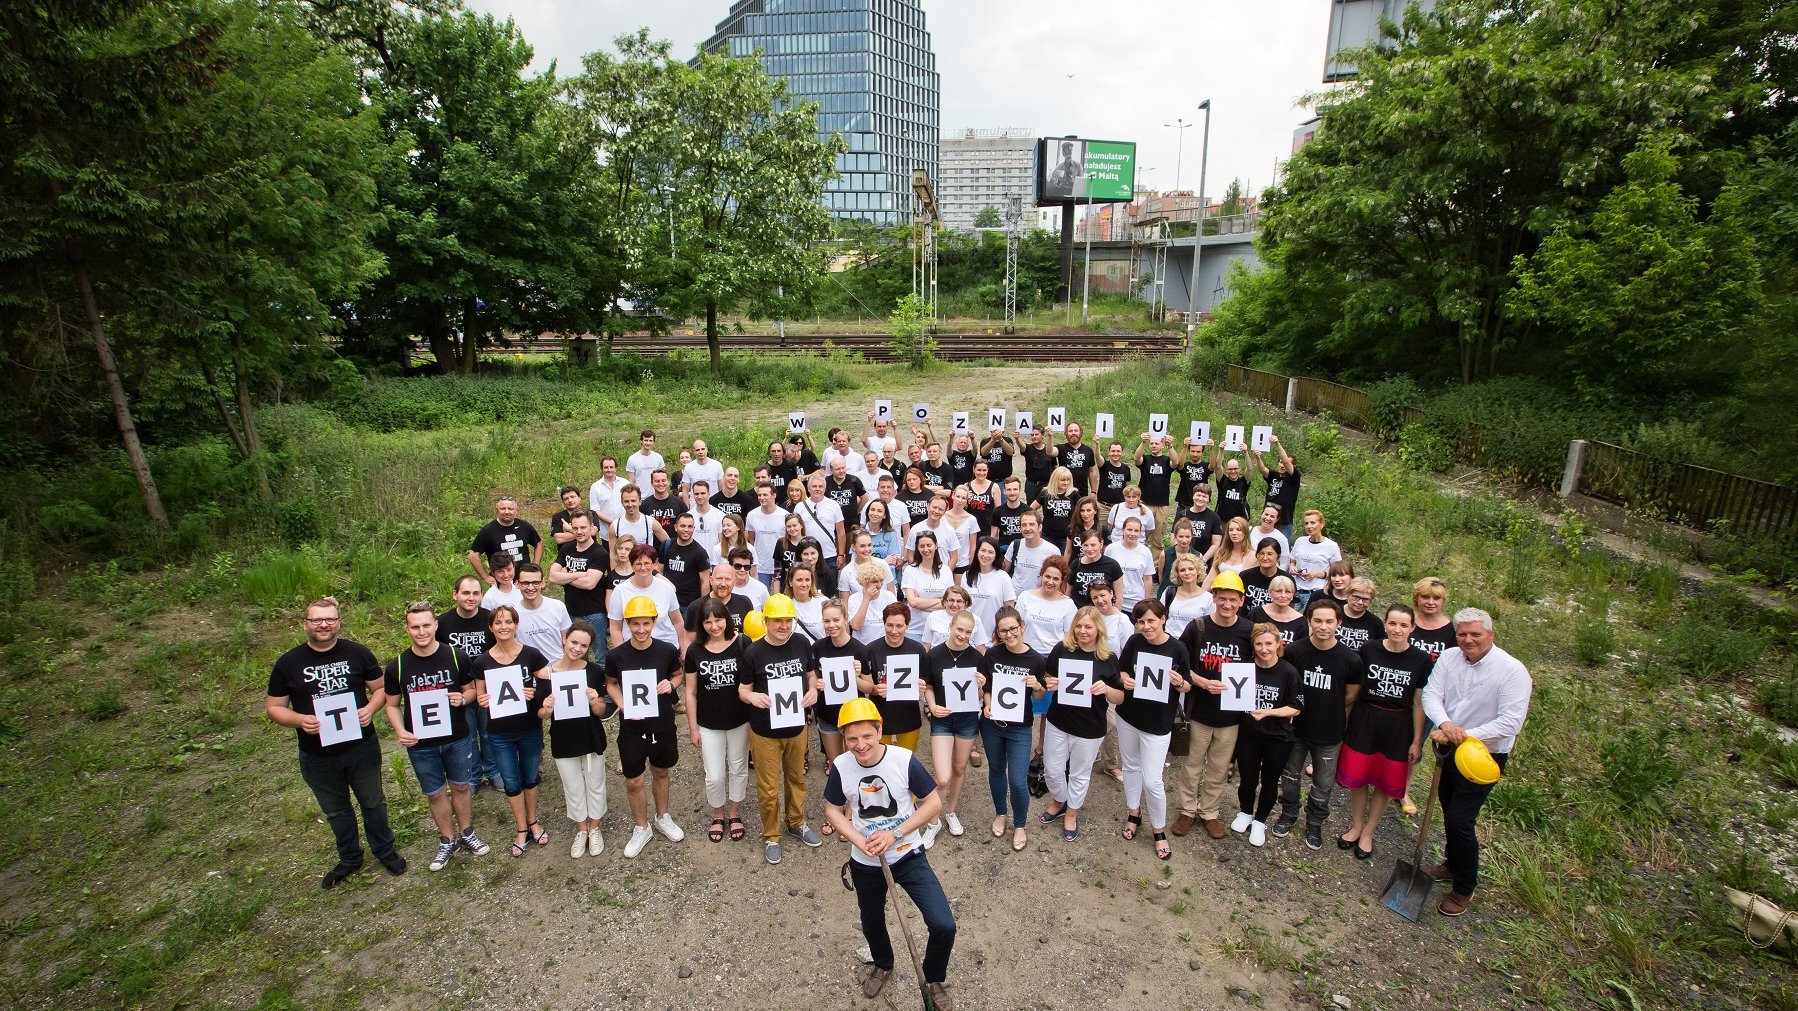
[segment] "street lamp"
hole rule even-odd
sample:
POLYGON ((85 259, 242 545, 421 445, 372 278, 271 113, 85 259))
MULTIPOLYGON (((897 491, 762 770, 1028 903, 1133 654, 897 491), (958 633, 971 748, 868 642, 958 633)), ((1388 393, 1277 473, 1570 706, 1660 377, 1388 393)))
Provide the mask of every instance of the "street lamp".
POLYGON ((1182 118, 1177 118, 1175 122, 1163 124, 1165 127, 1180 130, 1177 150, 1176 171, 1173 188, 1176 192, 1179 188, 1179 181, 1183 156, 1183 148, 1184 130, 1197 124, 1186 121, 1182 118))
POLYGON ((1089 292, 1091 275, 1090 262, 1091 233, 1093 229, 1091 192, 1092 183, 1097 174, 1089 171, 1084 176, 1086 181, 1087 211, 1083 222, 1085 235, 1085 256, 1083 268, 1082 325, 1087 325, 1089 316, 1089 292))
POLYGON ((1186 323, 1186 344, 1191 347, 1194 334, 1196 316, 1199 309, 1198 296, 1199 275, 1202 246, 1202 227, 1205 210, 1205 200, 1203 194, 1208 156, 1208 138, 1211 115, 1211 99, 1206 99, 1197 108, 1205 112, 1204 128, 1202 132, 1201 173, 1197 195, 1198 203, 1195 226, 1192 278, 1189 288, 1189 306, 1186 323))

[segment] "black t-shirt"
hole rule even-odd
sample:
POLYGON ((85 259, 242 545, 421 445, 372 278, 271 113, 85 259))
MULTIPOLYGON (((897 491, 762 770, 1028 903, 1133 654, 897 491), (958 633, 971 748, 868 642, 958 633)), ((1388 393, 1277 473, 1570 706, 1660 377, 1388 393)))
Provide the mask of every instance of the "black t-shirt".
MULTIPOLYGON (((891 475, 896 487, 903 487, 903 476, 909 465, 906 461, 896 456, 881 460, 878 465, 879 470, 891 475)), ((877 487, 879 474, 874 475, 877 487)))
POLYGON ((565 532, 573 533, 568 529, 571 516, 570 510, 564 509, 558 511, 552 515, 550 523, 552 533, 552 537, 565 532))
POLYGON ((1300 488, 1301 475, 1295 464, 1290 474, 1280 474, 1277 469, 1270 469, 1266 477, 1266 493, 1264 505, 1272 505, 1279 509, 1282 522, 1291 522, 1300 488))
MULTIPOLYGON (((594 572, 604 573, 610 563, 608 547, 596 540, 585 549, 577 549, 573 541, 560 545, 556 562, 571 574, 594 572)), ((581 589, 571 584, 564 585, 564 599, 568 612, 575 617, 605 613, 606 598, 603 575, 592 590, 581 589)))
POLYGON ((1001 548, 1007 547, 1012 542, 1021 538, 1021 517, 1030 510, 1029 504, 1021 504, 1015 508, 1002 502, 991 512, 989 530, 1000 543, 1001 548))
POLYGON ((1142 494, 1142 500, 1145 505, 1157 507, 1169 505, 1170 484, 1173 470, 1170 457, 1165 455, 1150 454, 1143 456, 1139 469, 1139 484, 1142 494))
MULTIPOLYGON (((1026 677, 1035 677, 1040 682, 1044 674, 1046 658, 1027 646, 1022 652, 1015 652, 1003 647, 993 647, 986 655, 989 679, 987 687, 989 693, 994 690, 998 676, 1002 674, 1014 674, 1026 677)), ((1025 689, 1026 696, 1022 721, 990 720, 997 726, 1030 726, 1034 718, 1030 691, 1027 685, 1025 689)))
POLYGON ((490 648, 494 641, 488 625, 492 613, 487 608, 478 608, 474 616, 464 619, 457 610, 453 608, 438 616, 438 627, 436 640, 456 650, 460 660, 473 660, 490 648))
POLYGON ((1046 485, 1057 463, 1057 458, 1051 448, 1038 448, 1027 443, 1023 449, 1025 468, 1025 480, 1031 485, 1040 488, 1046 485))
MULTIPOLYGON (((604 669, 600 663, 589 662, 584 665, 584 686, 595 690, 599 694, 600 706, 585 718, 549 720, 551 758, 578 758, 592 754, 604 754, 607 746, 607 737, 603 721, 609 702, 606 692, 604 669)), ((553 692, 553 684, 547 672, 544 679, 547 690, 553 692)), ((546 705, 554 707, 553 696, 546 705)))
POLYGON ((631 570, 621 572, 615 569, 610 569, 600 583, 600 590, 609 615, 609 604, 611 595, 619 585, 632 579, 634 574, 631 570))
POLYGON ((1095 455, 1091 446, 1083 443, 1079 447, 1067 442, 1058 446, 1058 459, 1059 465, 1067 468, 1074 479, 1074 489, 1081 495, 1090 494, 1090 476, 1095 463, 1095 455))
POLYGON ((1090 604, 1090 591, 1094 585, 1112 585, 1121 580, 1123 575, 1121 566, 1116 559, 1102 554, 1097 561, 1089 563, 1078 559, 1070 565, 1070 585, 1069 592, 1077 606, 1086 606, 1090 604))
POLYGON ((768 472, 770 482, 774 491, 777 505, 783 505, 787 500, 787 485, 799 479, 799 470, 796 463, 783 463, 776 465, 764 464, 768 472))
POLYGON ((967 483, 972 480, 974 463, 977 458, 977 454, 971 450, 967 451, 951 450, 946 456, 946 461, 952 476, 953 486, 967 483))
POLYGON ((1244 601, 1243 606, 1245 610, 1254 610, 1264 607, 1270 600, 1269 589, 1272 579, 1282 574, 1277 570, 1271 574, 1264 573, 1258 566, 1242 570, 1239 574, 1244 585, 1244 601))
MULTIPOLYGON (((767 693, 770 678, 787 677, 801 677, 802 697, 805 688, 804 676, 813 669, 812 648, 803 636, 794 633, 784 644, 775 645, 765 639, 749 644, 742 665, 753 691, 767 693)), ((749 706, 751 733, 766 738, 789 738, 805 734, 805 724, 775 730, 770 727, 771 710, 749 706)))
POLYGON ((813 710, 821 726, 836 727, 841 705, 828 705, 823 702, 823 680, 822 660, 828 658, 849 657, 861 662, 864 674, 868 669, 866 645, 851 635, 846 645, 838 646, 825 637, 813 643, 813 669, 820 670, 820 690, 819 701, 813 710))
MULTIPOLYGON (((918 658, 918 672, 921 679, 928 665, 926 652, 920 643, 908 637, 897 647, 890 646, 884 637, 867 645, 866 671, 876 685, 886 683, 886 664, 889 658, 896 656, 912 656, 918 658)), ((922 728, 921 704, 907 701, 889 703, 875 694, 872 699, 882 716, 884 735, 894 735, 908 733, 922 728)))
POLYGON ((1009 477, 1013 471, 1012 455, 1008 444, 1003 440, 995 440, 985 449, 982 457, 988 464, 988 478, 996 484, 1002 484, 1005 478, 1009 477))
MULTIPOLYGON (((746 614, 754 608, 749 598, 742 594, 733 592, 729 600, 724 603, 729 616, 732 636, 741 635, 743 630, 743 621, 746 614)), ((685 606, 683 612, 686 631, 697 639, 704 639, 703 621, 700 615, 700 608, 703 602, 703 597, 685 606)))
MULTIPOLYGON (((1222 676, 1217 664, 1252 662, 1251 624, 1239 615, 1235 623, 1227 627, 1216 624, 1213 616, 1190 622, 1180 636, 1181 645, 1185 646, 1196 673, 1210 680, 1219 680, 1222 676), (1208 664, 1208 658, 1217 658, 1208 664)), ((1211 727, 1227 727, 1237 724, 1239 713, 1221 711, 1220 696, 1195 686, 1187 695, 1188 712, 1192 719, 1211 727)))
POLYGON ((1220 473, 1216 479, 1217 492, 1214 498, 1215 509, 1222 520, 1226 521, 1239 516, 1247 518, 1247 507, 1249 487, 1249 480, 1245 475, 1232 479, 1220 473))
POLYGON ((969 499, 966 509, 969 514, 975 517, 979 524, 979 530, 983 534, 990 529, 993 514, 1003 496, 998 485, 989 482, 989 486, 984 493, 975 491, 970 485, 969 490, 969 499))
MULTIPOLYGON (((1059 691, 1050 693, 1052 701, 1047 711, 1047 722, 1068 735, 1085 739, 1099 739, 1105 736, 1107 729, 1106 712, 1110 705, 1101 692, 1093 687, 1090 707, 1084 708, 1060 702, 1059 691)), ((1093 681, 1117 689, 1121 684, 1118 654, 1114 653, 1108 658, 1101 659, 1092 651, 1071 649, 1063 643, 1055 646, 1046 658, 1046 674, 1051 677, 1066 678, 1065 665, 1071 661, 1086 661, 1092 664, 1093 681)))
POLYGON ((1097 466, 1098 482, 1097 499, 1103 505, 1114 505, 1122 502, 1124 489, 1131 483, 1132 470, 1128 464, 1113 465, 1108 460, 1097 466))
MULTIPOLYGON (((467 670, 470 665, 457 657, 454 648, 439 646, 430 657, 420 656, 410 648, 401 652, 385 669, 385 690, 389 696, 399 699, 403 726, 409 733, 414 731, 409 697, 410 693, 441 689, 459 694, 469 682, 467 670)), ((467 724, 464 708, 451 704, 449 711, 450 735, 426 739, 423 743, 438 744, 460 739, 467 734, 467 724)))
POLYGON ((522 519, 515 519, 511 525, 503 525, 496 519, 485 524, 471 542, 470 549, 486 559, 502 551, 511 554, 518 563, 530 560, 530 548, 541 543, 540 535, 529 522, 522 519))
POLYGON ((685 502, 672 493, 665 497, 659 498, 653 495, 643 497, 640 508, 641 512, 657 521, 669 538, 673 538, 675 519, 689 511, 685 502))
POLYGON ((673 584, 678 602, 683 608, 700 598, 702 575, 709 570, 711 564, 709 555, 705 548, 696 542, 680 545, 672 538, 661 543, 660 550, 664 576, 673 584))
POLYGON ((1433 662, 1446 649, 1457 646, 1454 631, 1452 622, 1431 631, 1415 626, 1409 638, 1412 645, 1429 654, 1433 662))
MULTIPOLYGON (((1270 668, 1257 667, 1255 709, 1267 710, 1294 707, 1303 711, 1305 700, 1302 677, 1298 670, 1285 659, 1280 659, 1270 668)), ((1257 731, 1270 738, 1290 742, 1294 741, 1294 717, 1269 716, 1257 721, 1244 715, 1242 725, 1257 731)))
POLYGON ((523 673, 523 688, 527 703, 526 712, 504 717, 489 717, 488 732, 494 734, 519 735, 541 730, 541 720, 538 714, 539 708, 549 700, 550 681, 538 679, 533 675, 547 666, 549 660, 533 646, 523 644, 517 657, 508 663, 496 659, 490 651, 475 659, 469 666, 470 680, 483 681, 488 672, 510 666, 522 667, 523 673))
POLYGON ((1201 556, 1210 550, 1212 537, 1221 535, 1224 522, 1215 511, 1208 509, 1198 512, 1187 509, 1182 513, 1182 517, 1190 521, 1194 534, 1192 543, 1193 553, 1201 556))
POLYGON ((1402 652, 1394 653, 1387 649, 1383 637, 1362 648, 1361 657, 1366 667, 1359 700, 1370 702, 1389 709, 1410 709, 1416 696, 1427 680, 1435 663, 1428 653, 1414 646, 1409 646, 1402 652))
POLYGON ((1279 631, 1285 647, 1289 649, 1298 642, 1308 637, 1308 621, 1301 611, 1293 618, 1284 622, 1276 620, 1267 614, 1265 604, 1248 613, 1246 617, 1250 624, 1268 623, 1274 625, 1279 631))
POLYGON ((758 503, 753 492, 740 487, 735 495, 728 495, 717 489, 713 490, 709 500, 712 507, 728 515, 733 515, 742 518, 751 510, 758 508, 758 503))
MULTIPOLYGON (((1144 733, 1159 735, 1172 733, 1177 708, 1183 704, 1180 694, 1173 688, 1170 675, 1168 703, 1161 703, 1137 698, 1127 689, 1125 699, 1116 707, 1118 717, 1144 733)), ((1170 662, 1169 669, 1184 676, 1191 666, 1188 653, 1179 640, 1171 637, 1161 644, 1152 644, 1138 632, 1129 638, 1120 655, 1120 668, 1138 678, 1137 661, 1141 655, 1165 656, 1170 662)))
POLYGON ((657 715, 644 720, 628 721, 623 716, 624 708, 620 709, 621 726, 626 722, 658 726, 672 726, 674 721, 674 704, 681 691, 678 686, 664 695, 656 690, 662 680, 672 680, 682 669, 679 651, 673 646, 661 640, 652 639, 648 648, 638 649, 629 638, 606 654, 605 665, 608 681, 619 685, 621 699, 625 698, 624 674, 634 670, 651 670, 655 674, 651 689, 657 703, 657 715))
POLYGON ((837 504, 845 516, 854 516, 858 510, 860 498, 867 492, 859 477, 846 474, 841 484, 827 477, 825 483, 825 497, 837 504))
MULTIPOLYGON (((347 692, 353 693, 358 709, 368 704, 368 683, 381 681, 382 669, 374 654, 360 643, 340 638, 329 650, 319 651, 304 643, 286 652, 273 665, 268 686, 269 697, 288 697, 293 712, 315 716, 314 698, 347 692)), ((299 749, 310 754, 337 754, 360 746, 360 741, 343 742, 327 748, 321 746, 319 736, 295 727, 299 749)), ((371 727, 363 727, 362 741, 376 735, 371 727)))
POLYGON ((1185 463, 1178 468, 1179 483, 1177 492, 1178 504, 1184 509, 1190 508, 1192 501, 1192 493, 1195 488, 1209 483, 1211 472, 1209 462, 1201 450, 1191 449, 1186 458, 1185 463))
MULTIPOLYGON (((950 697, 943 680, 945 670, 952 668, 972 668, 982 677, 988 673, 988 665, 982 653, 971 644, 960 651, 951 649, 946 642, 933 647, 928 653, 923 675, 926 684, 930 686, 937 705, 948 707, 950 697)), ((980 690, 976 687, 976 698, 980 690)))
POLYGON ((1346 721, 1345 700, 1348 686, 1361 684, 1366 667, 1359 654, 1340 644, 1326 650, 1319 650, 1307 638, 1287 652, 1285 659, 1300 671, 1303 684, 1304 711, 1295 722, 1295 731, 1303 741, 1325 746, 1341 742, 1346 721))
POLYGON ((1366 611, 1358 618, 1350 617, 1344 608, 1341 614, 1341 622, 1336 633, 1338 641, 1353 652, 1359 653, 1370 644, 1383 640, 1385 635, 1383 620, 1375 615, 1371 609, 1366 611))
POLYGON ((694 687, 697 724, 704 728, 716 730, 733 730, 748 721, 751 707, 740 699, 738 691, 744 655, 750 640, 744 635, 734 635, 722 650, 715 651, 697 641, 688 648, 683 665, 694 687))
POLYGON ((1069 531, 1076 504, 1080 496, 1079 491, 1071 491, 1063 495, 1052 495, 1045 491, 1038 497, 1043 509, 1043 530, 1046 535, 1065 538, 1069 531))
POLYGON ((919 465, 926 487, 947 490, 951 489, 955 483, 955 475, 953 470, 946 461, 937 465, 926 461, 919 465))
POLYGON ((917 524, 926 518, 929 503, 934 496, 932 492, 927 489, 915 492, 902 489, 896 493, 895 499, 906 511, 908 517, 907 526, 917 524))

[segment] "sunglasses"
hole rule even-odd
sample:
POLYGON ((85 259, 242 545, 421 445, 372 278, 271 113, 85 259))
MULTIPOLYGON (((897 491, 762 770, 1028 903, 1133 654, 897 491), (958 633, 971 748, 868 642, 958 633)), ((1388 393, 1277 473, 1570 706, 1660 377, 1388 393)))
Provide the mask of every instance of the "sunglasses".
POLYGON ((734 569, 741 571, 748 571, 753 568, 753 563, 732 562, 731 564, 734 569))

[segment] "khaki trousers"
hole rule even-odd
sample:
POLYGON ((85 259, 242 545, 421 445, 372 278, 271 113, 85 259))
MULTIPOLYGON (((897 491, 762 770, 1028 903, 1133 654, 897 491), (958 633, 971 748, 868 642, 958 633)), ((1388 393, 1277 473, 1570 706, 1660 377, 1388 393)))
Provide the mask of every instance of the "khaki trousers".
POLYGON ((796 827, 805 823, 805 757, 808 735, 804 733, 784 738, 763 737, 751 731, 750 736, 750 751, 753 761, 763 835, 766 841, 779 841, 783 825, 779 817, 781 779, 785 779, 785 827, 796 827))
POLYGON ((1207 726, 1195 720, 1191 724, 1189 755, 1180 761, 1176 777, 1179 801, 1179 814, 1202 821, 1219 818, 1219 806, 1240 727, 1234 725, 1220 728, 1207 726))

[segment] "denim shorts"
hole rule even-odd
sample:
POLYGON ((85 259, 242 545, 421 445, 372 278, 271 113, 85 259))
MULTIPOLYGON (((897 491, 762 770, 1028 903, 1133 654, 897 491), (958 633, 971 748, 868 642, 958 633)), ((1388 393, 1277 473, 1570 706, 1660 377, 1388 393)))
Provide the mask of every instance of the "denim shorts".
POLYGON ((523 790, 537 788, 540 780, 540 760, 543 747, 543 732, 539 727, 531 731, 520 734, 494 733, 490 735, 503 789, 507 796, 518 796, 523 790))
POLYGON ((446 785, 469 786, 474 776, 474 748, 472 735, 465 734, 462 738, 448 741, 423 741, 406 750, 422 792, 428 797, 434 797, 443 791, 446 785))
POLYGON ((930 716, 931 736, 951 736, 963 740, 974 740, 978 735, 979 713, 961 712, 942 717, 930 716))

